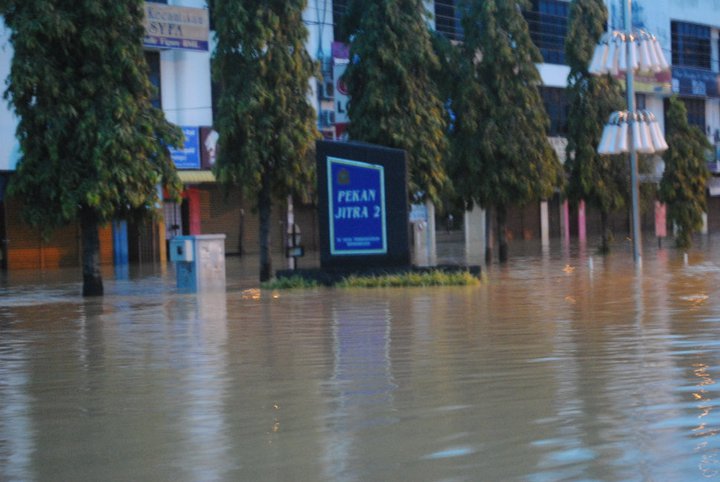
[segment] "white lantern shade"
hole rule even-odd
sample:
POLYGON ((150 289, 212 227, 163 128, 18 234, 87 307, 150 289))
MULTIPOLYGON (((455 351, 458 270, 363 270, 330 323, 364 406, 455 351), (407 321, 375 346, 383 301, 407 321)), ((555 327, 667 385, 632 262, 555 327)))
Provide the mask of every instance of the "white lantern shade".
POLYGON ((650 72, 652 67, 651 60, 648 47, 648 41, 645 39, 640 39, 638 43, 639 53, 639 70, 642 72, 650 72))
POLYGON ((629 152, 629 141, 628 134, 629 126, 626 120, 622 120, 618 126, 615 147, 614 153, 622 153, 629 152))
POLYGON ((639 67, 638 56, 637 43, 632 36, 629 36, 630 39, 628 43, 628 51, 627 53, 628 57, 627 61, 628 69, 632 69, 634 73, 639 67))
POLYGON ((606 124, 603 130, 600 142, 598 146, 598 153, 602 155, 606 155, 613 154, 616 134, 617 125, 613 124, 606 124))
POLYGON ((662 69, 659 60, 657 56, 657 52, 655 48, 656 38, 652 37, 646 40, 648 52, 650 60, 650 69, 654 72, 660 72, 662 69))
POLYGON ((655 50, 658 61, 660 67, 660 71, 665 71, 669 69, 669 65, 662 50, 662 47, 656 37, 652 44, 652 45, 655 50))
POLYGON ((625 39, 627 38, 623 36, 620 43, 618 61, 618 68, 620 72, 626 72, 628 68, 627 64, 628 56, 627 54, 629 46, 625 39))
POLYGON ((640 127, 639 123, 637 119, 633 119, 631 124, 632 134, 632 149, 637 152, 640 152, 643 148, 642 142, 640 134, 640 127))
POLYGON ((595 74, 601 74, 605 72, 605 65, 607 57, 608 51, 608 46, 606 42, 602 42, 596 46, 589 70, 590 73, 595 74))
POLYGON ((650 123, 651 134, 655 148, 655 152, 661 152, 667 150, 669 147, 660 128, 659 123, 656 121, 650 123))
POLYGON ((618 75, 618 61, 620 46, 617 41, 614 39, 608 43, 608 51, 606 59, 605 67, 605 71, 610 73, 612 75, 618 75))
POLYGON ((640 139, 641 149, 637 152, 646 153, 653 153, 655 150, 652 141, 648 123, 643 119, 638 122, 639 126, 640 139))

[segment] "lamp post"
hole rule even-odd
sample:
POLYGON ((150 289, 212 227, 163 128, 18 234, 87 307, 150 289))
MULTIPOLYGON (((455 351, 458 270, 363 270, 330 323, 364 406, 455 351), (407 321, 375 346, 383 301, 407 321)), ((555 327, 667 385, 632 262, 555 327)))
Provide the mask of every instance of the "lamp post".
POLYGON ((645 111, 636 112, 634 85, 635 71, 658 72, 670 68, 655 36, 643 31, 633 32, 631 8, 633 0, 625 0, 624 5, 624 32, 610 32, 596 48, 589 71, 593 74, 601 75, 606 74, 617 75, 621 72, 625 72, 626 84, 627 111, 613 113, 605 127, 598 150, 599 154, 617 154, 629 151, 630 159, 632 210, 632 231, 633 257, 636 263, 641 264, 642 257, 639 200, 638 152, 649 153, 662 152, 668 148, 663 135, 652 113, 645 111))
MULTIPOLYGON (((633 147, 634 143, 633 131, 636 129, 629 129, 630 159, 631 183, 632 211, 632 232, 633 258, 636 263, 641 264, 642 257, 641 236, 640 216, 639 211, 639 185, 638 176, 637 153, 633 147)), ((631 65, 626 68, 626 85, 627 107, 629 112, 635 112, 634 75, 634 70, 631 65)), ((632 19, 631 6, 632 0, 627 0, 624 5, 624 29, 630 36, 632 32, 632 19)), ((634 48, 633 42, 625 42, 626 49, 634 48)))

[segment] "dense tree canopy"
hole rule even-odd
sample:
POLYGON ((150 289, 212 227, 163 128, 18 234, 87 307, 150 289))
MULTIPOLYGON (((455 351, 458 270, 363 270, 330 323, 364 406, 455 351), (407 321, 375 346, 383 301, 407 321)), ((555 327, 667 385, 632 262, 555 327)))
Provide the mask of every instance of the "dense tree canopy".
POLYGON ((500 242, 500 260, 507 259, 507 242, 504 231, 506 210, 509 205, 518 205, 548 197, 562 183, 561 166, 547 138, 548 119, 539 92, 541 79, 535 63, 543 61, 540 52, 531 40, 527 24, 520 11, 527 6, 526 1, 466 0, 461 3, 465 41, 463 45, 464 69, 463 90, 453 102, 457 119, 454 143, 454 159, 453 180, 465 199, 496 209, 500 242))
POLYGON ((609 239, 608 214, 624 206, 629 187, 628 180, 629 170, 624 156, 601 156, 596 152, 604 126, 612 112, 622 109, 624 104, 621 89, 617 82, 609 76, 593 76, 588 70, 594 50, 606 28, 608 13, 603 0, 573 0, 570 8, 569 25, 565 46, 566 58, 570 68, 567 91, 569 100, 567 160, 565 166, 568 177, 566 194, 573 203, 583 200, 600 211, 602 228, 602 252, 609 251, 609 239))
POLYGON ((677 227, 676 242, 677 248, 686 249, 692 245, 692 233, 700 229, 703 223, 702 214, 707 210, 706 186, 710 176, 705 159, 705 153, 711 147, 705 134, 698 128, 688 123, 686 106, 678 97, 671 97, 666 117, 666 135, 669 148, 664 155, 665 168, 659 189, 659 199, 668 205, 668 219, 677 227))
POLYGON ((318 134, 315 124, 316 118, 314 110, 308 101, 311 77, 317 73, 317 67, 306 50, 305 43, 308 33, 302 19, 302 13, 306 6, 306 0, 267 1, 263 0, 209 0, 217 36, 217 44, 213 59, 213 76, 221 87, 215 124, 220 134, 217 161, 214 168, 220 182, 242 186, 246 194, 256 199, 260 220, 261 282, 270 278, 269 231, 272 199, 303 191, 314 182, 314 164, 308 155, 318 134))
POLYGON ((425 5, 422 0, 351 0, 347 11, 354 12, 362 11, 362 16, 352 15, 346 21, 351 37, 350 51, 351 61, 344 76, 350 98, 348 113, 350 118, 349 135, 353 139, 406 150, 408 156, 409 176, 409 191, 412 196, 422 193, 436 202, 447 185, 447 177, 443 163, 447 143, 444 110, 432 74, 439 64, 432 46, 425 5))
POLYGON ((83 255, 84 295, 102 294, 102 281, 98 267, 97 225, 119 217, 153 212, 158 204, 158 185, 167 185, 176 196, 180 185, 166 146, 180 144, 182 132, 167 122, 162 112, 150 104, 152 90, 142 47, 144 13, 142 0, 3 0, 0 6, 5 23, 11 30, 11 42, 14 52, 6 95, 19 119, 17 134, 22 153, 16 174, 10 179, 9 194, 23 201, 25 219, 46 230, 80 219, 83 235, 83 255))

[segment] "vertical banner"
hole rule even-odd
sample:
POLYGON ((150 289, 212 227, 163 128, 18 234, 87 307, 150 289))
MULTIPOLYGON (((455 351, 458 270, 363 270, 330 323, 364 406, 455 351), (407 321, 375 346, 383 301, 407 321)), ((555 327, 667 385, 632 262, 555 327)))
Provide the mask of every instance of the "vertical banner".
POLYGON ((327 157, 328 207, 330 250, 331 255, 350 255, 387 254, 387 237, 384 183, 384 166, 333 157, 327 157))

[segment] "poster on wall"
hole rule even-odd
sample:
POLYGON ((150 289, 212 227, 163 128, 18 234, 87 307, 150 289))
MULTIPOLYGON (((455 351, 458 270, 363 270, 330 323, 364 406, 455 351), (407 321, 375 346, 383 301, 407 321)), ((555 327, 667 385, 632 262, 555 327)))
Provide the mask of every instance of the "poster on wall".
POLYGON ((330 251, 332 255, 387 254, 387 236, 383 166, 333 157, 327 157, 328 190, 328 210, 330 233, 330 251))
POLYGON ((198 127, 188 126, 181 127, 184 137, 184 143, 183 148, 179 149, 170 147, 169 151, 177 169, 200 169, 201 165, 199 147, 199 131, 198 127))

